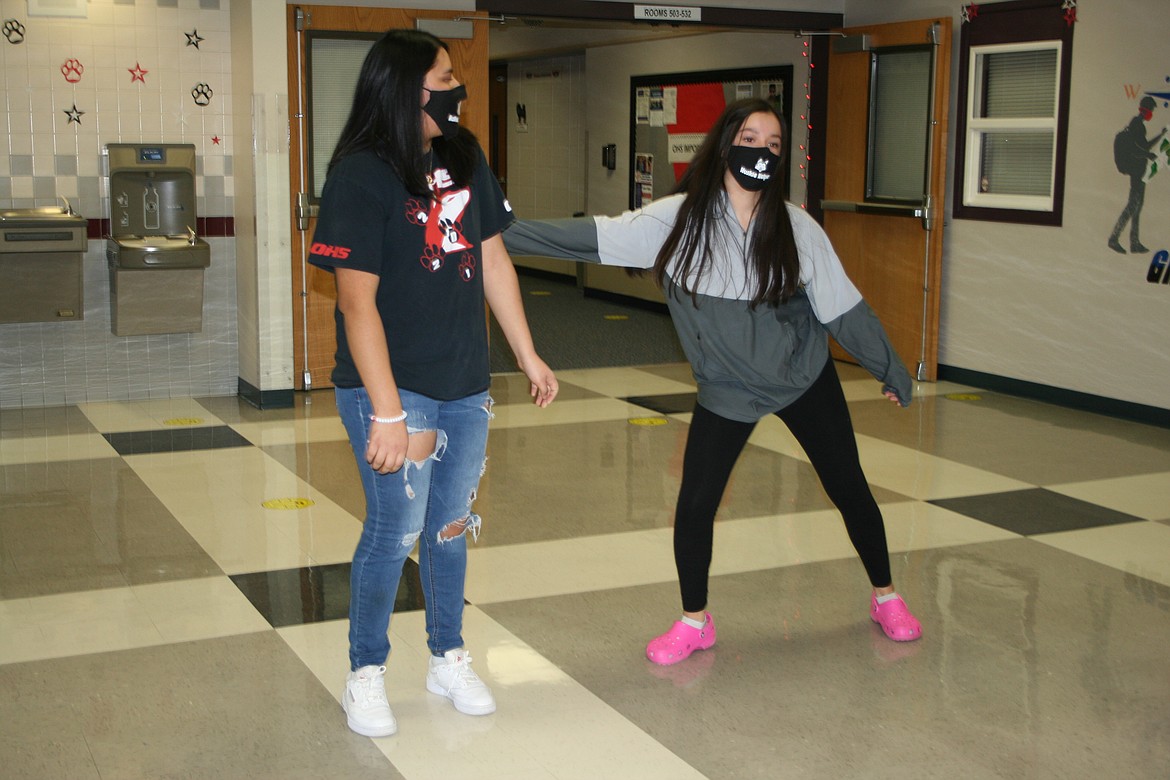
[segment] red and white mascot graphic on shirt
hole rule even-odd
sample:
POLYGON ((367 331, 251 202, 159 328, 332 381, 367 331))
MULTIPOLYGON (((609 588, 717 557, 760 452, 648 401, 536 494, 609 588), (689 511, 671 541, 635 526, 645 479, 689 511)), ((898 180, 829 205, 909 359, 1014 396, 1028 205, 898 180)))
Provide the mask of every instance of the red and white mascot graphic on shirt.
POLYGON ((464 256, 460 263, 460 277, 468 281, 474 274, 474 260, 472 254, 463 251, 471 248, 472 244, 462 232, 462 219, 471 198, 469 188, 451 189, 452 182, 446 168, 435 170, 432 188, 437 197, 426 203, 417 199, 407 201, 407 219, 415 225, 425 225, 425 243, 420 262, 428 271, 437 272, 442 268, 448 256, 462 252, 464 256))

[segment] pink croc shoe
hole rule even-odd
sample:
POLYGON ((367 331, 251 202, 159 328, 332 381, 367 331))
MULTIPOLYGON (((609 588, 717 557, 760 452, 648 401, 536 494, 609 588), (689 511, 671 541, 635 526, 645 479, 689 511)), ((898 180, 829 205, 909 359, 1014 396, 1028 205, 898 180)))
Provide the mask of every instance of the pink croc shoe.
POLYGON ((680 621, 676 621, 668 632, 651 640, 646 647, 646 655, 649 660, 660 665, 671 665, 685 660, 696 650, 708 649, 714 645, 716 640, 716 631, 711 614, 705 612, 705 625, 703 629, 696 629, 680 621))
POLYGON ((871 595, 870 615, 872 620, 880 625, 885 634, 892 640, 902 642, 915 640, 921 637, 922 631, 920 623, 911 613, 900 596, 879 605, 876 593, 871 595))

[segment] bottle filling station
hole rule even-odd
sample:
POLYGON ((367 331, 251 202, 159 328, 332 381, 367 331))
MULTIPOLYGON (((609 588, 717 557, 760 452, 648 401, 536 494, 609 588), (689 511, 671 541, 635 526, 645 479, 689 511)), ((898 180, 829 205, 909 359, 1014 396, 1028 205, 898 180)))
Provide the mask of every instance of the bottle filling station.
POLYGON ((110 232, 107 241, 107 258, 110 280, 112 332, 119 336, 198 332, 202 331, 204 273, 210 262, 210 246, 196 234, 195 147, 191 144, 109 144, 110 232))

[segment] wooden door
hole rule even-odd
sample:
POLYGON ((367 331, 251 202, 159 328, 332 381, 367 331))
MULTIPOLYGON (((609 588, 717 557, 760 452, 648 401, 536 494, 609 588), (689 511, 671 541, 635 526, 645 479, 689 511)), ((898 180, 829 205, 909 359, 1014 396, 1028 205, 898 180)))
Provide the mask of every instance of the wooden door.
MULTIPOLYGON (((347 94, 321 88, 322 95, 312 95, 314 45, 321 44, 320 62, 327 48, 332 59, 354 57, 358 66, 364 54, 358 47, 374 40, 380 33, 393 28, 415 28, 417 18, 451 20, 466 12, 358 7, 304 5, 287 7, 288 61, 292 233, 291 244, 294 352, 294 387, 300 390, 329 387, 336 346, 334 320, 336 297, 333 275, 306 262, 315 224, 319 190, 323 178, 322 162, 333 150, 321 148, 314 153, 314 137, 325 138, 324 124, 343 125, 352 100, 352 87, 347 94), (314 122, 314 105, 319 116, 314 122)), ((462 111, 462 124, 482 139, 488 138, 488 57, 487 22, 471 22, 474 33, 471 39, 447 39, 456 78, 466 85, 469 94, 462 111)))
MULTIPOLYGON (((882 321, 894 347, 916 379, 933 381, 937 374, 937 359, 950 74, 951 22, 949 17, 845 29, 830 48, 826 134, 824 225, 849 275, 882 321), (920 52, 929 58, 929 73, 922 76, 921 128, 914 107, 906 112, 907 127, 897 128, 912 140, 903 147, 916 153, 921 148, 921 189, 914 193, 904 188, 892 196, 880 182, 884 170, 891 170, 886 144, 873 151, 876 126, 892 127, 900 118, 900 97, 874 85, 899 83, 897 76, 883 77, 883 70, 892 62, 921 60, 920 52)), ((853 360, 839 346, 833 345, 834 358, 853 360)), ((913 73, 905 82, 916 83, 913 73)))

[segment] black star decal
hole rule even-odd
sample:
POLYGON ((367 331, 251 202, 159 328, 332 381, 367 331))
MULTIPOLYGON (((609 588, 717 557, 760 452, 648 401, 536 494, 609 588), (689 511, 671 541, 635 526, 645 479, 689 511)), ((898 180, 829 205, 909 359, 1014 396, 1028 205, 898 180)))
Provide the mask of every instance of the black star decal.
POLYGON ((199 47, 199 43, 205 39, 198 35, 197 28, 190 33, 185 33, 187 40, 187 46, 193 46, 198 49, 199 47))
POLYGON ((75 123, 81 124, 81 120, 80 118, 85 112, 79 110, 74 102, 72 109, 64 110, 68 117, 68 123, 75 123))

